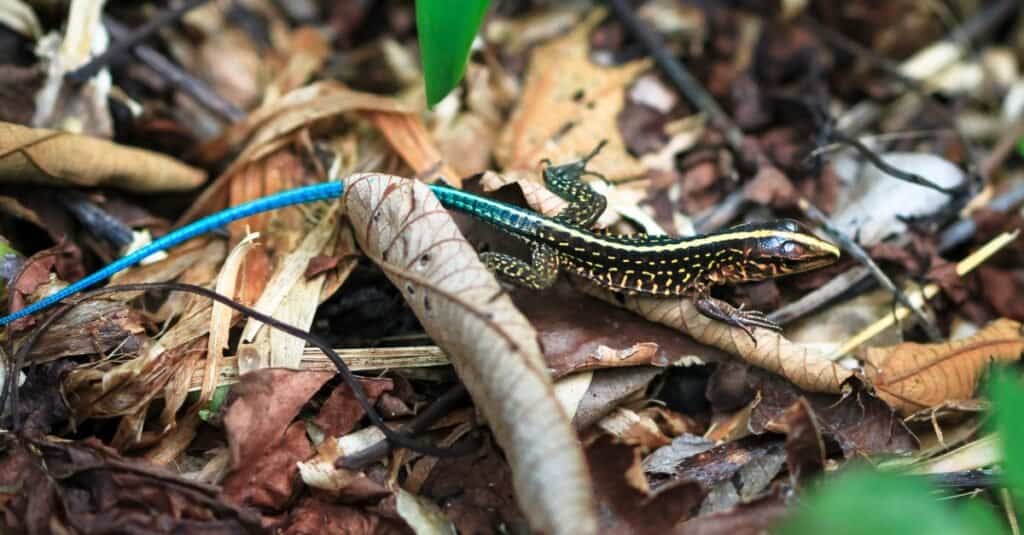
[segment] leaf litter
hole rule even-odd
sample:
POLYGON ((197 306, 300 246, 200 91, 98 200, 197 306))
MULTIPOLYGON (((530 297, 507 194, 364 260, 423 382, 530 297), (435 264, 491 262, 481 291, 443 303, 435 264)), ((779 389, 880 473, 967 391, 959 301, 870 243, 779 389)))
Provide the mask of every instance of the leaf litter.
POLYGON ((384 436, 324 355, 298 339, 197 295, 128 292, 85 301, 48 326, 31 317, 6 329, 3 374, 17 386, 17 407, 3 410, 3 526, 15 532, 96 531, 379 532, 716 533, 769 531, 792 510, 794 496, 841 464, 865 458, 952 475, 1000 462, 980 424, 978 387, 993 362, 1020 359, 1024 260, 1020 229, 1021 159, 1009 150, 1024 134, 1011 101, 1019 80, 1020 20, 999 34, 978 23, 1001 3, 970 8, 953 21, 923 10, 911 16, 806 3, 777 14, 649 0, 638 7, 642 28, 689 69, 697 86, 679 86, 626 17, 593 5, 495 7, 459 88, 432 110, 424 110, 411 5, 377 1, 367 8, 251 2, 230 11, 204 4, 83 84, 64 77, 107 49, 104 26, 143 22, 153 14, 128 5, 99 11, 76 2, 66 14, 36 13, 26 4, 0 21, 33 57, 4 52, 0 75, 30 68, 43 75, 3 80, 7 93, 31 94, 31 110, 0 108, 0 234, 20 259, 3 286, 9 310, 16 310, 126 252, 95 225, 55 202, 67 190, 87 192, 110 217, 141 236, 288 188, 328 180, 346 182, 341 201, 288 208, 230 224, 224 234, 197 239, 114 278, 111 284, 175 281, 205 286, 326 340, 357 368, 368 402, 393 428, 414 426, 429 441, 471 453, 447 459, 378 444, 384 436), (476 256, 479 250, 525 252, 521 243, 442 208, 422 183, 436 180, 557 216, 566 203, 543 185, 542 168, 584 158, 603 140, 586 179, 610 201, 597 226, 610 232, 683 235, 784 216, 829 228, 845 255, 833 268, 720 291, 729 301, 766 312, 786 308, 786 332, 743 331, 702 316, 688 299, 617 295, 567 275, 545 292, 511 288, 492 277, 476 256), (977 56, 941 38, 951 23, 977 33, 977 56), (28 343, 25 369, 12 370, 14 352, 28 343), (329 24, 334 34, 295 21, 329 24))

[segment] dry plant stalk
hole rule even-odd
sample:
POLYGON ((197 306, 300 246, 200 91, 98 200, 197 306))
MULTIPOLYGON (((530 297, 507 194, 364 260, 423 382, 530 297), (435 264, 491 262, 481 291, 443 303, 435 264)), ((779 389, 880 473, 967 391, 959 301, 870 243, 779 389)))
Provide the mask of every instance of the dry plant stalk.
POLYGON ((1002 318, 992 322, 973 336, 964 339, 935 344, 905 343, 885 348, 869 348, 864 352, 865 372, 881 398, 904 416, 951 401, 971 399, 980 378, 992 362, 1016 362, 1024 349, 1023 325, 1013 320, 1002 318))
POLYGON ((344 205, 363 253, 377 263, 405 297, 426 331, 450 357, 455 369, 494 432, 511 465, 517 498, 533 529, 550 534, 595 533, 596 517, 593 493, 580 443, 553 391, 553 386, 533 329, 478 258, 449 215, 425 185, 410 180, 378 174, 358 174, 345 179, 344 205))

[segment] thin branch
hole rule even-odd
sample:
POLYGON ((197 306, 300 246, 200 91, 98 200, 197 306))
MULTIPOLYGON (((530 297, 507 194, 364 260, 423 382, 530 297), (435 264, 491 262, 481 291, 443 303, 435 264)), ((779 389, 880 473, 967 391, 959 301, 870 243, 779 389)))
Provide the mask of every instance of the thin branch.
POLYGON ((117 42, 111 46, 104 52, 76 70, 68 72, 65 76, 65 80, 71 83, 83 83, 91 78, 115 59, 122 57, 159 29, 178 20, 190 10, 205 3, 210 0, 188 0, 175 8, 164 11, 152 19, 145 25, 132 32, 128 38, 117 42))

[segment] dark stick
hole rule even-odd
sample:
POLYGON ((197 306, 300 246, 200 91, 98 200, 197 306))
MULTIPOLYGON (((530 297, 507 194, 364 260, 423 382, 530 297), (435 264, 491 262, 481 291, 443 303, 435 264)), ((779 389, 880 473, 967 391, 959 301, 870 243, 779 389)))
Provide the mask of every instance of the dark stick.
POLYGON ((92 234, 105 240, 114 246, 115 250, 119 252, 132 243, 133 237, 132 229, 126 225, 120 220, 91 201, 86 195, 74 190, 62 190, 56 194, 60 201, 75 217, 92 234))
POLYGON ((675 59, 661 41, 658 35, 647 27, 636 15, 626 0, 607 0, 614 14, 632 35, 640 41, 658 66, 679 90, 696 106, 708 114, 711 122, 723 130, 727 141, 732 149, 739 155, 743 155, 743 146, 744 136, 741 130, 697 80, 679 61, 675 59))
POLYGON ((20 426, 17 416, 18 390, 15 386, 18 374, 29 353, 39 338, 55 320, 62 316, 75 306, 89 299, 112 293, 145 291, 152 290, 185 291, 201 295, 231 308, 271 327, 304 340, 324 352, 332 362, 371 422, 391 441, 398 446, 433 456, 455 456, 467 454, 466 448, 446 448, 425 444, 404 434, 391 430, 370 402, 362 385, 355 377, 344 361, 331 346, 315 335, 250 308, 212 290, 199 286, 181 283, 137 283, 106 287, 81 294, 75 301, 59 308, 36 328, 18 350, 0 395, 0 408, 6 407, 8 395, 11 401, 12 429, 17 430, 20 426))
MULTIPOLYGON (((450 389, 437 399, 425 410, 411 419, 407 424, 397 430, 401 433, 411 435, 421 432, 427 429, 438 420, 450 412, 451 408, 467 395, 464 384, 460 383, 450 389)), ((387 440, 381 440, 352 455, 339 459, 335 466, 352 470, 360 470, 382 458, 392 449, 391 443, 387 440)))
POLYGON ((943 339, 941 332, 938 328, 919 307, 913 305, 908 298, 881 269, 860 245, 846 236, 831 224, 826 216, 810 203, 801 201, 801 209, 818 222, 826 233, 841 243, 845 251, 849 252, 868 269, 878 283, 891 293, 899 303, 911 310, 925 330, 928 337, 933 341, 939 341, 943 339))
POLYGON ((850 146, 873 165, 883 172, 895 178, 911 183, 925 187, 953 196, 967 192, 967 188, 962 186, 951 188, 940 186, 915 173, 904 171, 891 165, 857 139, 846 135, 834 129, 829 136, 832 141, 850 146))
MULTIPOLYGON (((161 53, 145 44, 140 44, 131 51, 135 57, 169 83, 170 85, 188 95, 198 103, 202 105, 228 122, 234 123, 239 121, 245 117, 245 113, 232 103, 221 96, 205 82, 195 77, 168 59, 161 53)), ((129 29, 109 16, 104 16, 104 23, 114 39, 120 41, 128 38, 130 34, 129 29)))
POLYGON ((164 26, 176 21, 190 10, 205 3, 210 0, 188 0, 177 7, 163 12, 135 31, 127 38, 112 45, 106 51, 79 68, 65 74, 65 80, 76 84, 83 83, 93 77, 113 60, 126 54, 154 32, 164 26))

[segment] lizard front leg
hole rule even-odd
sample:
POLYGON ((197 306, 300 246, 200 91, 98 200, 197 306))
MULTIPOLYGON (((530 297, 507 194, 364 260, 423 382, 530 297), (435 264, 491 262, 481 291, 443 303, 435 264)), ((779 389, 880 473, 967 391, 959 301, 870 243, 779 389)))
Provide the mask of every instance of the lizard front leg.
POLYGON ((718 320, 741 329, 756 343, 752 330, 755 326, 778 332, 781 331, 781 326, 767 318, 763 312, 755 310, 745 310, 741 307, 736 307, 722 300, 712 297, 706 288, 697 292, 694 298, 695 304, 699 312, 710 318, 718 320))
POLYGON ((549 247, 541 245, 533 245, 531 262, 527 262, 512 255, 493 252, 485 252, 480 255, 482 261, 490 270, 517 284, 534 289, 545 289, 551 287, 557 279, 559 268, 559 259, 556 251, 549 247))
POLYGON ((604 211, 607 205, 606 198, 592 189, 589 185, 580 179, 585 174, 601 177, 595 173, 586 171, 586 165, 601 149, 606 142, 602 141, 592 153, 578 161, 558 166, 548 166, 543 173, 546 185, 554 193, 570 204, 553 218, 559 221, 577 225, 583 228, 590 228, 604 211))

